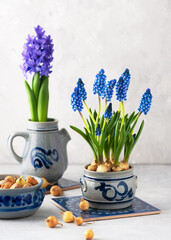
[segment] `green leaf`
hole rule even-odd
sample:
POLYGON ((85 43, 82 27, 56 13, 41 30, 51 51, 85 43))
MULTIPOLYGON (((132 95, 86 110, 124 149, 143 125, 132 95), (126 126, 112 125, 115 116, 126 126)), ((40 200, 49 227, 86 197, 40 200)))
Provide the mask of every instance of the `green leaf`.
POLYGON ((37 110, 37 106, 35 97, 33 92, 31 88, 30 87, 30 86, 26 80, 25 81, 25 86, 28 98, 29 105, 30 109, 31 117, 31 121, 38 121, 37 110))
POLYGON ((144 120, 143 120, 140 126, 134 141, 132 149, 134 147, 138 140, 142 132, 144 125, 144 120))
POLYGON ((114 139, 114 150, 113 150, 115 154, 117 146, 118 144, 118 139, 119 141, 118 137, 119 139, 119 134, 121 122, 119 120, 116 124, 115 132, 114 139))
POLYGON ((95 125, 93 121, 89 115, 89 119, 91 124, 91 131, 94 136, 95 133, 95 125))
POLYGON ((100 120, 100 128, 102 129, 104 122, 104 114, 103 114, 100 120))
POLYGON ((127 130, 132 122, 132 121, 134 117, 135 112, 133 112, 125 123, 125 129, 127 130))
POLYGON ((142 132, 144 125, 144 120, 143 120, 140 126, 137 134, 133 142, 129 147, 124 157, 124 161, 128 161, 129 158, 131 153, 139 138, 142 132))
POLYGON ((39 72, 35 74, 32 80, 32 89, 34 93, 36 100, 37 102, 39 93, 40 85, 40 77, 39 72))
POLYGON ((118 163, 119 157, 124 146, 125 141, 126 139, 126 135, 125 126, 123 125, 120 133, 120 137, 118 141, 118 144, 116 149, 114 158, 116 166, 117 164, 118 166, 118 163))
POLYGON ((48 109, 49 97, 49 91, 48 87, 49 83, 49 78, 47 77, 43 79, 39 92, 38 101, 37 110, 38 108, 38 118, 40 122, 46 122, 47 120, 48 109))
POLYGON ((93 116, 96 122, 97 114, 97 113, 95 109, 93 115, 93 116))

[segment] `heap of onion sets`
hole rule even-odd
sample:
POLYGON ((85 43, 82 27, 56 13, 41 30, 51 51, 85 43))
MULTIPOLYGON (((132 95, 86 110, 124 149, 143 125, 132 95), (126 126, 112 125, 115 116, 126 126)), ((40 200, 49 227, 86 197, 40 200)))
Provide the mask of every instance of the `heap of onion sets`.
POLYGON ((144 119, 141 123, 136 132, 135 127, 142 113, 147 114, 150 109, 152 101, 152 95, 149 87, 143 95, 137 112, 133 112, 130 114, 125 114, 125 110, 124 103, 127 99, 127 94, 130 83, 131 76, 127 68, 120 77, 118 81, 115 79, 106 82, 106 76, 102 68, 96 76, 93 86, 93 93, 98 95, 98 109, 93 111, 86 103, 87 95, 82 79, 79 78, 76 86, 71 96, 71 101, 72 109, 79 112, 84 124, 84 131, 74 126, 69 126, 85 139, 91 148, 94 156, 94 161, 86 168, 91 171, 104 172, 115 172, 127 170, 131 167, 128 162, 131 153, 140 136, 144 126, 144 119), (119 103, 118 109, 114 111, 112 108, 112 99, 115 86, 116 98, 119 103), (83 107, 84 105, 89 115, 86 120, 82 114, 83 107), (123 158, 120 157, 123 151, 123 158), (101 104, 104 99, 104 105, 101 104))

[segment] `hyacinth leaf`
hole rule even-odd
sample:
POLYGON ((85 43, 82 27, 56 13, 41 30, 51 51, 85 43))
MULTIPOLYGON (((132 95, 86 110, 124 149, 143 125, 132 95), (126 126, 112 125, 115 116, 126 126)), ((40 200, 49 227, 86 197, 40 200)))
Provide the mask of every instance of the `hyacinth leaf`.
POLYGON ((118 147, 119 134, 121 123, 119 120, 116 125, 115 132, 114 141, 114 145, 113 152, 116 153, 117 145, 118 147))
POLYGON ((132 133, 138 121, 138 118, 136 118, 132 126, 129 131, 130 132, 132 133))
POLYGON ((134 141, 134 139, 133 135, 129 132, 127 136, 126 143, 125 141, 124 154, 124 159, 128 158, 126 157, 129 156, 129 154, 130 148, 131 148, 134 141))
POLYGON ((103 115, 100 120, 100 128, 102 129, 104 122, 104 115, 103 115))
POLYGON ((45 77, 42 82, 39 93, 38 99, 38 103, 37 107, 38 111, 38 116, 39 122, 46 122, 47 120, 48 107, 49 99, 49 91, 48 87, 49 83, 49 78, 47 77, 45 77))
POLYGON ((30 86, 26 80, 25 81, 25 86, 28 98, 28 100, 30 108, 31 117, 31 121, 36 121, 38 120, 37 111, 37 106, 35 97, 33 92, 31 88, 30 87, 30 86))
POLYGON ((40 77, 39 72, 37 73, 33 76, 32 83, 32 89, 34 93, 34 94, 37 102, 39 93, 40 85, 40 77))
POLYGON ((88 127, 90 131, 91 133, 92 131, 92 127, 89 121, 87 120, 89 119, 86 119, 88 126, 88 127))
POLYGON ((98 111, 94 110, 93 116, 96 122, 97 115, 97 112, 98 111))
MULTIPOLYGON (((89 116, 89 120, 91 124, 91 131, 94 136, 95 133, 95 125, 90 115, 89 116)), ((91 113, 92 115, 92 111, 90 107, 89 110, 91 113)))
POLYGON ((127 148, 124 154, 124 161, 128 161, 129 159, 129 157, 131 153, 139 138, 142 132, 144 125, 144 120, 143 120, 136 135, 135 139, 133 139, 132 145, 131 142, 125 147, 127 148))
POLYGON ((94 135, 95 133, 95 125, 90 116, 91 129, 92 134, 94 135))
POLYGON ((93 135, 90 136, 90 134, 85 127, 84 129, 86 133, 87 139, 88 137, 88 142, 93 152, 95 160, 98 161, 99 157, 99 153, 98 142, 93 140, 92 137, 93 135))
MULTIPOLYGON (((97 158, 96 150, 95 150, 93 145, 89 136, 89 134, 86 135, 85 133, 78 128, 71 125, 70 124, 71 129, 72 129, 79 134, 84 138, 91 148, 93 152, 95 161, 97 158)), ((88 132, 86 128, 85 131, 87 131, 87 134, 88 132)))
POLYGON ((125 125, 126 131, 132 122, 135 114, 135 112, 133 112, 127 120, 126 118, 125 121, 125 125))
POLYGON ((120 112, 115 112, 117 113, 113 113, 113 115, 107 127, 107 132, 108 134, 112 134, 114 132, 114 128, 116 124, 116 123, 118 120, 120 116, 120 112))
POLYGON ((115 166, 116 166, 118 165, 119 157, 124 146, 126 138, 126 135, 125 126, 123 125, 120 133, 118 142, 116 150, 114 153, 115 166))
POLYGON ((137 133, 134 141, 132 149, 133 149, 133 148, 137 142, 142 132, 144 125, 144 120, 143 120, 137 133))

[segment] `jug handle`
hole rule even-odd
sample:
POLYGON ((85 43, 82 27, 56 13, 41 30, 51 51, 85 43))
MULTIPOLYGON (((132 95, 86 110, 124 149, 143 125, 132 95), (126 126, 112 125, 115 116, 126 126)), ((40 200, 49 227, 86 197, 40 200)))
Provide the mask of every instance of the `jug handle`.
POLYGON ((26 152, 26 151, 28 148, 29 138, 29 134, 26 132, 17 132, 13 133, 13 134, 9 136, 8 141, 8 146, 11 153, 16 160, 20 163, 22 163, 22 161, 26 152), (23 137, 25 140, 26 141, 24 150, 23 155, 24 156, 19 156, 15 151, 13 147, 13 142, 14 138, 16 138, 17 137, 23 137))

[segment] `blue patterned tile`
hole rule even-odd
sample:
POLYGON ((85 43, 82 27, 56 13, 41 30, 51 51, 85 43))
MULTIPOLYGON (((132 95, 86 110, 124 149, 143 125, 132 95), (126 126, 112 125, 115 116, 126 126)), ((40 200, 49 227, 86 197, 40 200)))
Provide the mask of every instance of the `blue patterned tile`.
MULTIPOLYGON (((80 188, 80 183, 76 181, 75 181, 68 179, 62 178, 57 181, 59 182, 52 184, 54 185, 58 185, 59 186, 64 190, 68 190, 78 188, 80 188)), ((46 188, 46 192, 49 193, 50 189, 52 186, 52 185, 48 185, 46 188)))
POLYGON ((52 198, 52 202, 64 211, 72 211, 75 217, 81 216, 85 221, 100 220, 116 218, 125 217, 126 217, 155 214, 160 213, 160 210, 149 204, 136 197, 135 197, 133 201, 132 206, 129 207, 124 209, 110 210, 102 210, 90 208, 85 212, 80 210, 79 206, 82 196, 75 196, 73 197, 68 197, 52 198))

